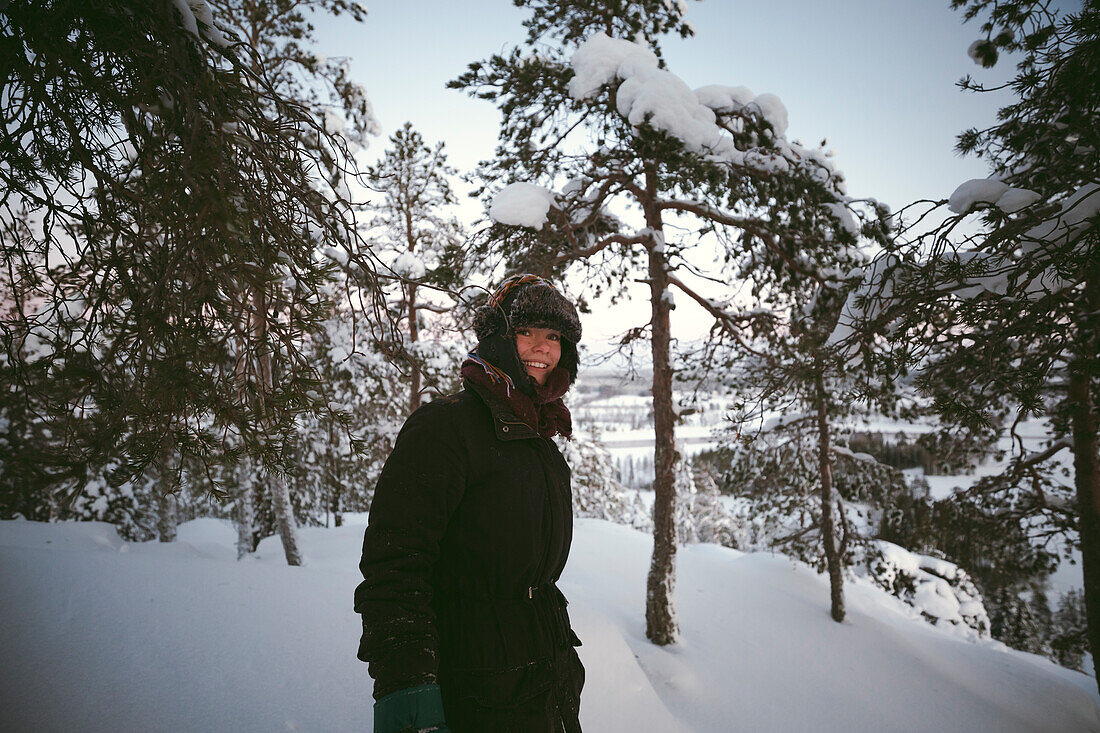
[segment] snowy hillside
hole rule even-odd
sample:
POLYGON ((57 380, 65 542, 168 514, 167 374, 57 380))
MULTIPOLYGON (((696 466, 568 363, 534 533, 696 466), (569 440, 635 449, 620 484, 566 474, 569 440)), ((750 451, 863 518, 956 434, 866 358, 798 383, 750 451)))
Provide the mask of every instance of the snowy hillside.
MULTIPOLYGON (((5 662, 0 693, 0 729, 15 731, 368 731, 372 703, 366 666, 354 659, 360 624, 351 607, 362 526, 302 530, 307 566, 286 567, 277 537, 264 540, 255 559, 236 562, 232 526, 208 519, 181 525, 178 543, 125 544, 109 525, 0 522, 0 656, 5 662)), ((642 612, 651 539, 637 531, 595 520, 579 520, 573 554, 561 584, 569 599, 588 675, 581 720, 592 733, 774 731, 1100 731, 1100 702, 1091 679, 994 642, 967 642, 911 617, 907 608, 870 586, 849 587, 849 621, 838 625, 828 618, 825 579, 780 557, 743 554, 708 544, 681 548, 676 596, 683 643, 666 650, 644 641, 642 612)))

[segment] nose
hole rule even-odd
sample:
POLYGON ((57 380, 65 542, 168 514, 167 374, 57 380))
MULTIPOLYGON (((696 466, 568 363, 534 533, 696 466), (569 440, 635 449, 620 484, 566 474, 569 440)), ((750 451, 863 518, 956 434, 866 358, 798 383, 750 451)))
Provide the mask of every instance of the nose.
POLYGON ((542 337, 537 337, 534 341, 532 345, 532 350, 536 351, 545 352, 549 350, 549 339, 542 337))

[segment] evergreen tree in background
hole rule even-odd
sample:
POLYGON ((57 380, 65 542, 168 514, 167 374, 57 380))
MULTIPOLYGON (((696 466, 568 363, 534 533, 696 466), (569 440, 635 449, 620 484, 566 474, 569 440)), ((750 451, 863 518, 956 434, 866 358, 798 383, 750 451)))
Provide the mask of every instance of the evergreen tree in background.
MULTIPOLYGON (((91 478, 108 468, 112 487, 139 477, 149 463, 181 467, 195 459, 207 465, 241 459, 276 471, 287 468, 286 446, 299 416, 332 411, 317 391, 318 375, 303 353, 306 334, 316 331, 333 306, 335 263, 317 252, 330 251, 368 277, 376 268, 361 240, 344 178, 355 173, 352 150, 374 124, 366 97, 344 77, 330 75, 329 98, 310 93, 310 69, 301 50, 312 29, 297 3, 220 3, 216 15, 205 2, 60 1, 47 3, 8 2, 0 14, 0 32, 10 53, 2 100, 5 128, 0 209, 0 254, 9 292, 0 315, 4 412, 21 420, 19 442, 34 438, 34 471, 16 475, 30 461, 5 463, 3 482, 34 491, 67 490, 58 503, 63 512, 91 478), (339 102, 349 123, 336 134, 332 123, 339 102)), ((317 8, 363 16, 358 4, 319 2, 317 8)), ((282 520, 292 520, 286 492, 279 492, 282 520)))
MULTIPOLYGON (((454 304, 438 297, 426 297, 422 294, 440 290, 457 291, 467 282, 472 267, 461 255, 465 237, 461 224, 446 211, 457 202, 449 181, 457 172, 448 166, 443 142, 429 147, 409 122, 389 139, 390 144, 382 158, 365 171, 373 188, 383 194, 382 198, 370 204, 379 253, 397 280, 396 295, 390 297, 391 319, 405 328, 401 339, 383 346, 384 351, 407 365, 408 375, 407 413, 411 413, 420 406, 423 392, 446 393, 440 382, 458 371, 459 355, 438 339, 423 339, 424 313, 447 314, 454 304)), ((442 334, 438 322, 434 328, 436 337, 442 334)))
MULTIPOLYGON (((365 88, 350 77, 350 59, 331 57, 317 52, 314 21, 318 16, 347 17, 351 22, 362 23, 367 15, 366 7, 356 0, 205 0, 213 10, 213 18, 219 27, 232 33, 255 52, 250 64, 284 99, 291 100, 307 109, 327 134, 337 136, 347 144, 352 154, 367 146, 370 136, 379 134, 381 130, 365 88)), ((314 150, 324 167, 324 178, 335 191, 346 190, 347 161, 335 156, 324 135, 305 130, 300 143, 314 150)))
POLYGON ((356 333, 353 318, 347 316, 344 309, 339 309, 325 324, 325 329, 311 340, 309 348, 342 419, 342 424, 324 415, 309 418, 301 424, 296 445, 296 467, 292 475, 297 494, 310 497, 308 519, 319 524, 330 515, 336 526, 342 525, 342 513, 349 511, 366 511, 369 507, 375 480, 406 414, 403 394, 409 376, 379 351, 375 342, 367 341, 367 334, 356 333))
POLYGON ((644 530, 652 529, 648 513, 635 500, 635 495, 613 478, 614 468, 607 450, 598 438, 575 434, 572 440, 557 439, 556 442, 571 469, 571 486, 573 494, 573 512, 575 517, 602 519, 644 530))
POLYGON ((118 486, 111 485, 106 475, 113 467, 108 465, 105 472, 89 480, 74 501, 68 516, 85 521, 101 521, 113 524, 119 535, 129 541, 142 542, 156 537, 156 517, 152 511, 155 506, 153 495, 153 482, 143 475, 136 481, 127 481, 118 486))
POLYGON ((1037 654, 1042 654, 1043 648, 1041 620, 1031 600, 1020 596, 1019 592, 1008 587, 999 590, 992 600, 991 628, 993 636, 1011 647, 1037 654))
POLYGON ((738 513, 745 521, 748 532, 745 543, 739 548, 748 551, 782 551, 820 568, 820 544, 815 536, 806 537, 816 530, 819 508, 814 502, 817 471, 812 439, 806 420, 786 422, 780 430, 764 430, 724 446, 712 456, 700 460, 713 466, 722 476, 722 492, 737 498, 738 513))
MULTIPOLYGON (((325 134, 311 130, 299 131, 299 144, 318 160, 317 179, 312 185, 334 198, 350 202, 349 159, 379 128, 364 88, 349 78, 347 59, 329 59, 313 52, 313 14, 350 15, 355 22, 362 22, 366 11, 359 3, 346 0, 307 0, 301 3, 284 0, 213 0, 212 4, 221 27, 230 30, 257 52, 250 57, 252 72, 263 79, 283 97, 308 110, 325 134)), ((277 470, 266 474, 260 484, 266 487, 289 565, 302 564, 296 536, 297 519, 295 505, 301 510, 303 497, 294 497, 283 473, 277 470)), ((286 365, 279 363, 278 350, 267 349, 253 355, 239 354, 238 363, 242 384, 254 373, 261 393, 274 391, 276 375, 281 377, 286 365)), ((255 512, 247 504, 253 494, 249 489, 266 467, 245 457, 236 469, 238 514, 241 535, 248 531, 255 512)), ((246 288, 240 295, 254 306, 242 313, 242 327, 263 339, 272 321, 265 292, 246 288)), ((328 253, 339 265, 347 265, 344 249, 334 249, 328 253)), ((293 289, 299 285, 293 275, 287 283, 293 289)), ((326 418, 331 421, 339 417, 331 412, 326 418)))
MULTIPOLYGON (((764 261, 758 272, 801 271, 800 261, 824 243, 818 234, 851 217, 842 177, 824 152, 786 140, 786 109, 773 94, 756 95, 743 87, 710 86, 693 91, 664 67, 658 41, 664 33, 691 34, 682 5, 660 1, 568 3, 545 0, 520 1, 529 10, 527 46, 475 63, 451 85, 498 104, 502 125, 496 156, 480 168, 495 223, 482 245, 513 268, 557 277, 567 268, 588 280, 588 295, 620 297, 633 279, 648 285, 651 318, 622 336, 624 349, 639 340, 648 344, 652 360, 655 449, 654 551, 647 586, 647 638, 661 646, 676 641, 676 623, 672 599, 675 559, 675 464, 672 337, 669 318, 676 290, 725 323, 725 306, 744 270, 764 261), (623 221, 611 210, 641 210, 634 225, 623 221)), ((762 275, 754 286, 766 289, 770 280, 762 275)))
MULTIPOLYGON (((706 457, 704 461, 722 476, 722 492, 737 497, 741 520, 752 528, 749 541, 742 549, 785 552, 823 571, 828 569, 821 536, 821 506, 820 457, 816 449, 818 440, 815 415, 793 416, 788 415, 706 457)), ((835 541, 848 544, 848 552, 838 556, 844 567, 861 560, 864 553, 854 551, 870 539, 882 536, 876 527, 882 518, 898 512, 897 506, 904 506, 912 491, 900 472, 863 456, 855 456, 839 447, 832 452, 830 463, 835 518, 841 529, 835 541)), ((931 549, 898 542, 905 547, 924 553, 931 549)))
POLYGON ((1072 588, 1061 597, 1058 608, 1055 613, 1053 631, 1049 643, 1053 659, 1063 666, 1083 671, 1082 667, 1085 653, 1089 650, 1087 634, 1087 617, 1083 595, 1072 588))
MULTIPOLYGON (((1011 437, 1016 450, 1004 474, 982 480, 967 493, 1012 527, 1023 523, 1048 537, 1060 535, 1081 546, 1091 649, 1100 650, 1100 450, 1096 397, 1100 382, 1100 178, 1100 4, 1085 0, 1079 12, 1062 14, 1049 3, 1028 1, 953 0, 967 19, 982 18, 981 37, 971 47, 971 56, 984 67, 995 64, 1000 50, 1016 54, 1016 74, 1007 86, 1016 96, 990 128, 968 130, 959 137, 958 150, 987 159, 992 177, 963 183, 948 199, 934 205, 947 208, 945 222, 928 234, 911 228, 906 245, 883 256, 867 269, 863 286, 850 298, 846 319, 868 323, 870 329, 893 334, 911 364, 919 365, 919 386, 934 397, 940 414, 973 430, 1011 437), (1016 428, 1033 415, 1046 418, 1052 436, 1043 448, 1026 451, 1016 428), (1053 458, 1066 449, 1073 454, 1073 471, 1064 471, 1053 458)), ((969 77, 960 82, 965 89, 985 91, 969 77)), ((931 212, 916 211, 910 219, 925 222, 931 212)))
POLYGON ((702 464, 682 459, 677 468, 677 541, 682 544, 695 543, 705 543, 716 544, 736 549, 742 549, 746 546, 744 534, 739 522, 721 503, 718 487, 708 468, 702 464))
MULTIPOLYGON (((799 460, 806 473, 796 473, 798 480, 788 481, 788 472, 774 489, 788 492, 779 505, 806 502, 814 508, 812 523, 787 536, 803 545, 812 539, 820 546, 830 582, 831 615, 838 623, 844 619, 843 572, 850 543, 854 538, 840 492, 835 490, 835 454, 842 454, 856 462, 851 451, 835 444, 838 423, 870 414, 873 407, 881 413, 892 409, 896 393, 885 363, 869 346, 853 356, 838 350, 827 341, 834 328, 844 300, 845 283, 837 276, 857 268, 864 258, 850 243, 859 230, 853 217, 845 231, 825 229, 819 233, 820 246, 802 251, 798 268, 783 268, 764 260, 743 272, 757 287, 757 297, 743 310, 725 306, 712 337, 691 361, 696 375, 728 386, 741 402, 755 405, 735 415, 737 431, 752 431, 749 421, 762 418, 765 413, 779 413, 781 417, 768 423, 776 439, 793 443, 802 454, 815 456, 813 468, 799 460)), ((881 221, 865 228, 883 238, 888 233, 881 221)), ((871 207, 869 218, 886 214, 880 207, 871 207)))

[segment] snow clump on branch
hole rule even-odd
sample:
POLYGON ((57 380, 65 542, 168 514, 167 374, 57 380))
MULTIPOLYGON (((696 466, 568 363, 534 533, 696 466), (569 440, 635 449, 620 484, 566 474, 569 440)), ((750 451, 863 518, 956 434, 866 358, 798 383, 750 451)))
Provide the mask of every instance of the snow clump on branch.
POLYGON ((847 207, 839 203, 830 203, 825 206, 839 222, 842 227, 854 237, 858 237, 861 232, 861 228, 857 219, 847 207))
POLYGON ((206 0, 174 0, 174 4, 179 14, 181 26, 197 39, 204 39, 218 48, 227 49, 230 44, 228 40, 214 24, 212 11, 206 0))
POLYGON ((602 32, 595 34, 584 42, 572 56, 571 61, 575 74, 568 87, 570 95, 577 100, 583 100, 594 96, 602 86, 617 78, 626 79, 646 70, 659 68, 658 58, 651 50, 633 42, 621 39, 612 39, 602 32))
POLYGON ((729 139, 722 138, 720 128, 716 125, 713 111, 701 104, 694 92, 677 76, 660 68, 655 54, 648 48, 623 39, 613 39, 602 33, 596 33, 584 42, 572 56, 571 62, 575 75, 569 84, 570 95, 579 101, 591 97, 604 85, 616 79, 623 80, 616 96, 616 108, 635 127, 646 123, 679 139, 693 151, 728 158, 737 152, 729 139))
POLYGON ((751 104, 757 108, 764 120, 772 126, 777 136, 784 137, 789 124, 787 109, 779 97, 769 93, 765 93, 756 97, 751 104))
POLYGON ((492 220, 502 225, 525 226, 540 230, 546 222, 550 208, 555 204, 554 194, 544 187, 524 182, 517 182, 504 187, 493 199, 489 213, 492 220))
MULTIPOLYGON (((569 93, 574 99, 583 100, 594 96, 602 86, 618 79, 622 81, 616 93, 616 108, 634 126, 648 125, 682 141, 690 151, 736 165, 751 163, 717 123, 716 113, 732 113, 749 108, 770 125, 778 139, 782 140, 788 127, 788 112, 779 97, 771 94, 755 95, 745 87, 706 86, 693 91, 677 76, 659 67, 658 59, 650 49, 627 40, 610 38, 605 33, 596 33, 585 41, 572 56, 571 63, 575 74, 569 85, 569 93)), ((758 155, 754 167, 775 168, 777 163, 758 155)), ((798 147, 781 146, 784 152, 799 154, 798 147)))
POLYGON ((948 200, 948 207, 953 213, 964 214, 970 211, 976 204, 983 203, 995 205, 1007 213, 1014 213, 1038 201, 1042 197, 1033 191, 1013 188, 1001 181, 993 179, 971 179, 957 187, 948 200))
MULTIPOLYGON (((1076 237, 1094 226, 1093 220, 1100 214, 1100 184, 1090 182, 1082 186, 1064 200, 1057 215, 1028 231, 1024 238, 1024 253, 1031 252, 1044 242, 1059 244, 1076 237)), ((1087 239, 1083 237, 1076 243, 1079 248, 1087 247, 1087 239)))
POLYGON ((694 90, 700 103, 718 113, 729 113, 736 112, 754 101, 757 97, 751 90, 743 86, 732 87, 721 85, 708 85, 694 90))
POLYGON ((420 280, 425 276, 426 270, 424 263, 411 252, 405 252, 401 253, 396 257, 391 266, 392 271, 398 276, 404 279, 411 280, 420 280))

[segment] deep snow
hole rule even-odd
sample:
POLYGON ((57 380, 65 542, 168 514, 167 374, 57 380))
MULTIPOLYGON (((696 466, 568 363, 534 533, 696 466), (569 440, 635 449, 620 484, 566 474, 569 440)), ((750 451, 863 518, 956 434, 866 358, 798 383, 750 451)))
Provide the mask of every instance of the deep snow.
MULTIPOLYGON (((232 526, 210 519, 186 523, 176 544, 126 544, 104 523, 0 522, 0 651, 4 672, 0 693, 0 729, 16 731, 368 731, 371 718, 371 681, 355 654, 360 622, 351 610, 363 517, 352 517, 352 524, 338 529, 303 528, 306 567, 286 567, 277 537, 266 539, 253 559, 236 562, 232 526)), ((849 618, 841 625, 829 620, 825 579, 779 556, 747 554, 707 544, 680 548, 676 597, 683 640, 673 648, 656 648, 644 640, 643 601, 651 538, 636 531, 597 520, 578 520, 572 558, 560 584, 567 595, 588 675, 581 718, 588 733, 615 731, 1060 731, 1100 730, 1100 702, 1092 679, 992 641, 968 642, 921 622, 896 600, 869 586, 849 586, 849 618)))

